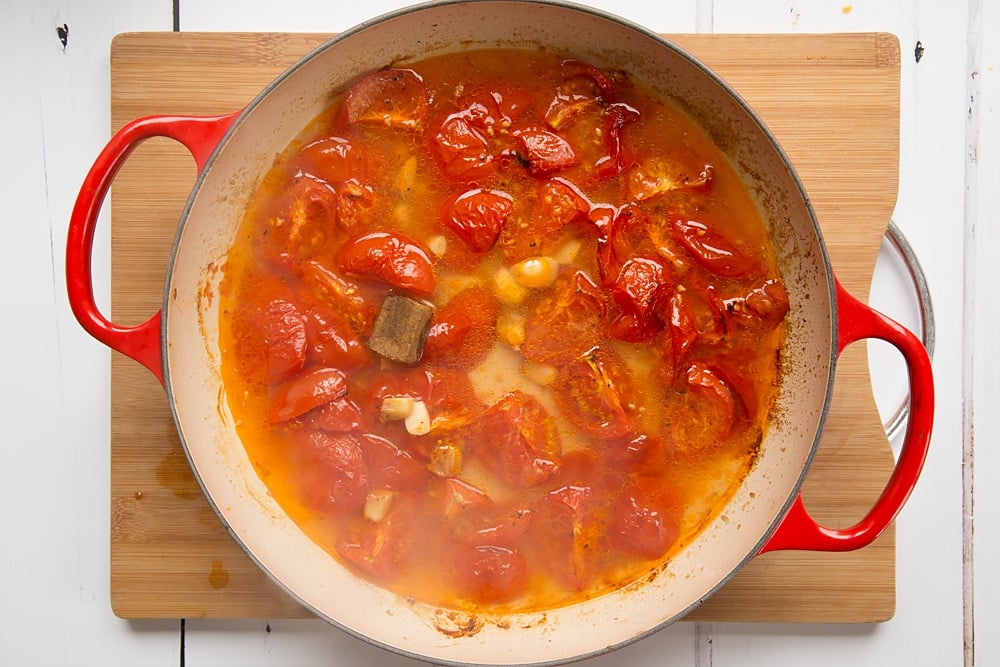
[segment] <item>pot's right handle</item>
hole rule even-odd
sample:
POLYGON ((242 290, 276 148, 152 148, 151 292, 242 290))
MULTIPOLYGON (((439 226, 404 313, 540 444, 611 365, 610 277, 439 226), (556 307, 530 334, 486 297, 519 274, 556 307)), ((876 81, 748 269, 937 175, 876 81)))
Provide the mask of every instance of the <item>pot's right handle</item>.
POLYGON ((895 518, 914 488, 927 455, 933 420, 934 400, 932 371, 929 355, 919 339, 904 327, 853 297, 835 280, 838 314, 838 356, 849 343, 868 338, 882 339, 896 347, 902 354, 907 365, 910 388, 909 416, 902 447, 890 479, 872 509, 856 525, 843 529, 833 529, 820 525, 807 513, 800 491, 776 530, 758 553, 781 550, 847 551, 863 548, 879 537, 895 518))
POLYGON ((66 276, 68 295, 72 311, 84 329, 100 342, 138 361, 154 373, 162 384, 163 377, 159 310, 145 322, 135 326, 119 326, 106 319, 96 305, 93 289, 91 260, 96 223, 104 200, 115 176, 130 154, 143 141, 156 135, 177 140, 190 151, 200 172, 214 149, 239 112, 225 115, 206 117, 180 116, 151 116, 137 119, 125 125, 113 135, 92 166, 82 184, 70 219, 66 252, 66 276))

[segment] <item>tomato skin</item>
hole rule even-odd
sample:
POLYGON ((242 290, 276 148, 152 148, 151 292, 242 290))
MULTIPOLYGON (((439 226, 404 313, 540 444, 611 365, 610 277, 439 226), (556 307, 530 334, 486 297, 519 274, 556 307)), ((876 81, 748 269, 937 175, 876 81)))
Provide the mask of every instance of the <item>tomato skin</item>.
POLYGON ((504 191, 475 188, 464 192, 447 202, 442 220, 474 253, 485 253, 492 249, 513 206, 513 198, 504 191))
POLYGON ((631 161, 631 156, 624 143, 623 134, 625 126, 640 121, 640 113, 630 106, 622 103, 616 103, 608 106, 605 110, 605 115, 603 131, 606 154, 599 159, 596 164, 598 178, 610 178, 620 173, 631 161))
POLYGON ((475 89, 462 96, 458 104, 463 108, 462 116, 472 125, 485 130, 490 128, 503 129, 509 127, 524 114, 532 104, 532 95, 524 90, 509 86, 491 86, 493 87, 475 89))
POLYGON ((305 317, 306 329, 309 341, 310 356, 317 365, 327 366, 348 370, 362 366, 370 361, 370 355, 346 318, 324 303, 315 300, 310 306, 305 317))
POLYGON ((432 148, 444 171, 449 177, 470 179, 483 175, 493 168, 493 157, 486 137, 460 113, 450 115, 443 121, 432 142, 432 148))
POLYGON ((341 370, 330 368, 317 368, 297 376, 278 386, 273 393, 268 418, 271 423, 278 423, 291 420, 325 404, 343 397, 347 392, 346 376, 341 370))
POLYGON ((339 269, 345 273, 373 277, 394 287, 422 295, 431 295, 436 289, 436 279, 428 251, 416 242, 398 233, 386 232, 373 232, 352 239, 345 243, 338 254, 339 269))
POLYGON ((387 288, 380 284, 373 290, 362 290, 360 285, 346 279, 333 269, 316 260, 308 260, 302 264, 302 281, 317 300, 321 298, 347 320, 353 330, 360 335, 365 336, 369 335, 377 312, 377 305, 383 299, 387 288))
POLYGON ((739 296, 721 299, 721 310, 727 320, 753 330, 771 330, 783 321, 790 307, 789 297, 786 289, 781 281, 776 279, 769 279, 761 282, 739 296))
POLYGON ((640 342, 648 340, 664 326, 658 314, 657 307, 671 288, 666 270, 658 261, 638 256, 625 262, 612 288, 612 295, 621 310, 620 315, 611 324, 609 332, 613 338, 630 342, 640 342))
POLYGON ((473 325, 470 315, 452 308, 452 312, 443 313, 443 310, 436 313, 426 338, 421 359, 425 361, 433 361, 440 360, 453 353, 460 347, 471 330, 473 325))
POLYGON ((406 69, 389 68, 366 75, 353 86, 345 99, 344 110, 347 122, 406 129, 413 129, 419 127, 427 114, 430 103, 430 96, 420 76, 412 70, 406 69))
POLYGON ((617 86, 612 78, 595 66, 577 59, 566 59, 560 64, 564 79, 579 78, 589 79, 594 85, 596 95, 604 102, 613 102, 618 96, 617 86))
POLYGON ((330 434, 319 431, 301 431, 297 436, 295 444, 299 449, 299 473, 305 501, 311 506, 322 512, 344 513, 360 509, 364 505, 368 492, 368 472, 359 442, 355 436, 348 434, 330 434))
POLYGON ((274 383, 283 381, 301 370, 305 364, 307 347, 305 320, 297 307, 289 301, 282 299, 274 299, 267 304, 260 316, 259 322, 269 381, 274 383))
POLYGON ((471 431, 466 431, 473 452, 486 467, 505 483, 515 488, 527 488, 540 485, 552 479, 558 471, 558 460, 561 449, 561 439, 554 421, 538 400, 520 391, 515 390, 506 394, 492 406, 475 422, 471 431))
POLYGON ((580 159, 571 145, 563 138, 557 134, 541 127, 532 126, 519 129, 513 133, 520 146, 520 154, 527 163, 529 173, 536 176, 541 176, 564 170, 579 164, 580 159))
POLYGON ((457 542, 477 546, 485 546, 489 545, 515 548, 522 542, 532 521, 533 510, 522 507, 499 507, 490 501, 467 509, 453 520, 452 535, 457 542))
POLYGON ((620 551, 651 560, 660 559, 678 539, 680 531, 678 524, 664 500, 634 484, 630 484, 624 489, 615 502, 608 534, 611 545, 620 551))
POLYGON ((717 437, 720 441, 728 438, 732 430, 735 417, 735 401, 732 390, 726 381, 722 379, 718 372, 701 362, 692 362, 685 374, 685 382, 694 390, 703 392, 707 396, 716 401, 721 409, 722 418, 716 423, 717 437))
POLYGON ((367 426, 367 420, 358 405, 346 396, 330 402, 303 415, 302 419, 310 428, 317 429, 330 433, 345 433, 358 432, 367 426))
POLYGON ((555 382, 555 400, 565 418, 586 435, 603 440, 615 440, 631 434, 634 429, 634 422, 627 402, 632 390, 628 383, 628 376, 623 363, 611 350, 595 347, 576 360, 563 363, 558 367, 555 382))
POLYGON ((423 464, 406 451, 384 437, 372 434, 365 434, 360 437, 360 443, 369 472, 369 480, 371 488, 383 488, 393 490, 411 490, 417 487, 425 477, 425 470, 423 464))
POLYGON ((349 140, 341 137, 331 136, 319 139, 306 145, 295 158, 293 164, 329 183, 342 183, 351 179, 365 180, 366 167, 363 153, 355 149, 349 140))
POLYGON ((741 251, 723 236, 710 228, 705 223, 695 220, 676 219, 673 224, 674 235, 700 265, 720 276, 727 277, 741 277, 760 273, 760 268, 756 261, 741 251))
POLYGON ((459 544, 454 548, 452 560, 453 572, 452 577, 457 590, 465 595, 473 602, 487 604, 507 602, 516 598, 524 593, 528 587, 527 563, 525 557, 518 551, 498 546, 474 546, 459 544))
POLYGON ((655 475, 662 474, 665 469, 667 457, 674 451, 674 442, 663 439, 668 435, 661 437, 641 433, 633 437, 622 439, 615 442, 609 442, 602 453, 602 458, 610 468, 624 472, 655 475))
POLYGON ((364 520, 354 525, 342 541, 337 546, 337 553, 350 567, 380 582, 391 582, 403 575, 409 566, 414 553, 421 544, 420 498, 411 493, 397 492, 387 515, 379 522, 364 520))

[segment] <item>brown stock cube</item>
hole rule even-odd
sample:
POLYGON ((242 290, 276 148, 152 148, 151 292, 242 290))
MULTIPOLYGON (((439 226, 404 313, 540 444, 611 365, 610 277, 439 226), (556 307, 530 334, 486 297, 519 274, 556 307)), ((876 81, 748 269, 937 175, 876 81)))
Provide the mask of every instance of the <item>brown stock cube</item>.
POLYGON ((372 351, 386 358, 405 364, 413 364, 420 359, 433 314, 433 308, 427 304, 396 294, 390 294, 384 300, 376 317, 368 345, 372 351))

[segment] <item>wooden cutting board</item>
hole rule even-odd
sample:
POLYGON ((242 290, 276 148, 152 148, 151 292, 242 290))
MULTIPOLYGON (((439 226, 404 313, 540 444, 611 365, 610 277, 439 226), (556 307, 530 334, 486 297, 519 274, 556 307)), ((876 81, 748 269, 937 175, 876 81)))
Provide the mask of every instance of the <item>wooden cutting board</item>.
MULTIPOLYGON (((775 133, 801 175, 817 211, 835 269, 845 286, 862 299, 867 297, 880 242, 896 201, 898 172, 900 54, 897 38, 886 34, 843 35, 676 35, 671 38, 713 68, 749 101, 775 133)), ((261 572, 231 539, 202 495, 182 452, 162 389, 151 374, 132 361, 114 353, 111 380, 111 601, 116 614, 125 618, 228 617, 296 617, 309 615, 261 572)), ((215 114, 238 110, 278 74, 327 36, 315 34, 131 33, 117 36, 111 47, 111 108, 114 130, 130 119, 149 114, 215 114)), ((688 618, 701 621, 874 622, 890 619, 895 609, 895 536, 891 529, 871 547, 850 554, 776 553, 757 558, 688 618)), ((196 171, 191 158, 178 144, 155 138, 141 145, 118 175, 112 194, 112 309, 115 322, 135 325, 158 308, 171 239, 196 171)), ((803 491, 809 511, 832 527, 850 526, 868 510, 888 477, 894 460, 872 396, 864 345, 848 349, 839 365, 834 400, 818 454, 803 491)))

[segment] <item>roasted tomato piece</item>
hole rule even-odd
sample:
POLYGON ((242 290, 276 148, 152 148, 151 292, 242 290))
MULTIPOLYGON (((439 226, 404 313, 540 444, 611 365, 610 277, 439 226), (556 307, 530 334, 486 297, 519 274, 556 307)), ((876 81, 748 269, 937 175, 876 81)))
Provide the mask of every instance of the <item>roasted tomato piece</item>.
POLYGON ((527 590, 528 580, 528 567, 525 557, 518 551, 498 546, 475 546, 460 544, 454 547, 452 565, 452 579, 457 591, 474 603, 489 604, 507 602, 519 597, 527 590))
POLYGON ((618 175, 631 161, 630 153, 625 146, 623 135, 625 126, 639 121, 640 113, 632 107, 623 103, 615 103, 607 107, 604 114, 603 133, 605 145, 605 155, 598 159, 596 165, 597 173, 600 178, 608 178, 618 175))
POLYGON ((625 262, 612 289, 612 294, 621 311, 619 315, 612 323, 609 330, 611 336, 617 339, 632 342, 641 342, 649 339, 663 327, 663 323, 658 314, 659 303, 668 295, 671 288, 665 268, 658 261, 647 258, 637 257, 625 262))
POLYGON ((561 69, 565 80, 578 79, 587 82, 592 89, 591 93, 606 103, 614 102, 618 95, 618 88, 612 77, 593 65, 577 59, 566 59, 561 64, 561 69))
POLYGON ((532 510, 525 507, 509 507, 486 502, 467 509, 454 519, 452 525, 452 535, 457 542, 473 545, 493 545, 513 548, 519 546, 527 532, 532 519, 532 510))
POLYGON ((503 191, 474 188, 460 194, 446 204, 442 219, 445 225, 457 235, 474 253, 485 253, 492 249, 513 206, 513 197, 503 191))
POLYGON ((349 140, 341 137, 333 136, 319 139, 306 145, 291 163, 304 171, 314 175, 329 183, 340 183, 353 179, 363 181, 366 174, 366 167, 363 153, 359 150, 355 149, 349 140))
POLYGON ((362 573, 383 582, 393 581, 405 573, 422 543, 422 531, 423 523, 419 514, 421 502, 411 494, 397 492, 394 496, 386 515, 378 521, 365 520, 357 523, 351 528, 337 547, 337 552, 349 566, 362 573))
POLYGON ((634 431, 634 421, 628 404, 632 391, 624 362, 610 349, 595 347, 576 360, 560 364, 554 381, 556 402, 565 418, 587 435, 604 440, 623 438, 634 431))
POLYGON ((300 482, 304 501, 310 506, 320 511, 342 513, 360 509, 364 505, 368 492, 368 472, 357 436, 349 434, 330 434, 319 431, 300 431, 295 434, 294 453, 298 469, 297 478, 300 482))
POLYGON ((676 237, 698 263, 719 276, 728 277, 743 277, 760 273, 760 266, 754 259, 743 252, 721 234, 711 228, 702 221, 678 219, 672 225, 676 237))
POLYGON ((358 123, 396 128, 414 129, 420 126, 427 113, 430 102, 430 96, 420 76, 412 70, 391 68, 366 75, 351 88, 344 103, 344 112, 349 123, 358 123))
POLYGON ((571 145, 558 134, 539 126, 533 126, 515 130, 513 134, 520 146, 519 154, 527 164, 530 173, 537 176, 541 176, 564 170, 579 164, 580 159, 571 145))
POLYGON ((782 322, 790 307, 788 294, 782 282, 777 279, 767 279, 748 289, 742 295, 721 299, 721 309, 727 320, 753 330, 770 330, 782 322))
POLYGON ((525 337, 520 349, 526 358, 539 362, 551 362, 559 359, 577 357, 598 344, 603 334, 606 305, 603 293, 581 270, 561 274, 551 289, 529 308, 525 318, 525 337))
POLYGON ((695 167, 689 167, 681 161, 660 158, 642 162, 629 170, 624 185, 624 197, 630 201, 645 201, 677 190, 707 190, 712 184, 714 177, 714 169, 712 165, 706 164, 695 167))
POLYGON ((310 359, 318 365, 348 370, 364 365, 370 361, 370 355, 347 319, 331 306, 318 299, 310 299, 305 319, 308 338, 310 359))
POLYGON ((422 295, 432 295, 436 288, 436 279, 428 251, 416 242, 398 233, 386 232, 373 232, 350 240, 344 244, 338 255, 339 269, 345 273, 375 278, 394 287, 422 295))
POLYGON ((358 432, 367 425, 367 420, 360 408, 356 403, 346 396, 328 403, 305 414, 302 419, 309 427, 332 433, 347 433, 358 432))
POLYGON ((454 308, 448 312, 440 311, 436 312, 426 338, 421 359, 428 361, 433 361, 445 359, 456 351, 461 346, 471 330, 473 325, 471 317, 466 313, 454 308))
POLYGON ((667 431, 662 437, 645 434, 640 434, 613 442, 609 442, 602 452, 602 457, 612 469, 618 470, 630 473, 649 474, 660 474, 664 471, 668 457, 674 450, 674 441, 667 431))
POLYGON ((537 486, 551 479, 558 470, 558 461, 561 451, 561 439, 555 421, 538 400, 520 391, 513 391, 506 394, 483 414, 475 423, 471 434, 470 443, 476 457, 502 481, 516 489, 537 486))
POLYGON ((252 242, 256 251, 275 266, 285 270, 293 270, 297 263, 320 253, 334 235, 337 216, 337 194, 333 186, 308 174, 301 174, 292 180, 290 185, 267 214, 267 221, 252 242))
POLYGON ((545 181, 532 198, 531 209, 526 213, 522 213, 516 220, 516 224, 508 224, 503 227, 500 240, 505 262, 511 264, 533 256, 543 255, 552 250, 560 238, 560 233, 563 228, 577 220, 585 220, 591 209, 591 203, 574 184, 560 177, 556 177, 545 181))
POLYGON ((258 327, 268 373, 268 378, 271 383, 281 382, 303 369, 306 357, 306 335, 305 318, 294 304, 284 299, 276 299, 269 302, 255 320, 258 327))
POLYGON ((460 479, 453 477, 449 477, 442 480, 443 486, 442 516, 450 519, 461 515, 466 511, 478 508, 490 502, 489 496, 479 488, 460 479))
POLYGON ((702 394, 704 398, 698 411, 699 415, 708 422, 707 427, 707 433, 719 443, 729 437, 734 423, 735 413, 735 401, 732 389, 719 373, 701 362, 694 362, 689 366, 685 376, 686 383, 693 390, 702 394))
POLYGON ((461 114, 453 114, 443 121, 432 142, 432 147, 446 174, 454 178, 473 178, 485 174, 488 168, 492 168, 493 157, 487 140, 483 133, 477 129, 461 114))
POLYGON ((364 289, 359 285, 347 279, 336 271, 317 260, 310 260, 302 264, 302 281, 310 290, 314 298, 321 299, 327 304, 332 307, 348 321, 352 329, 360 335, 367 336, 370 332, 380 303, 384 297, 387 288, 379 284, 375 289, 364 289))
POLYGON ((504 86, 500 87, 477 88, 462 96, 458 105, 464 109, 462 115, 471 125, 488 131, 493 130, 491 137, 506 130, 519 119, 532 104, 532 95, 526 91, 515 87, 504 86))
POLYGON ((317 368, 297 376, 278 386, 272 396, 268 417, 270 423, 280 423, 296 418, 316 408, 343 397, 347 391, 346 377, 341 370, 330 368, 317 368))
POLYGON ((535 547, 539 553, 539 561, 550 576, 572 590, 582 590, 591 582, 601 560, 607 551, 603 534, 604 524, 599 520, 598 511, 600 507, 592 488, 584 484, 568 484, 548 493, 536 502, 531 530, 535 547))
POLYGON ((471 368, 481 362, 492 348, 496 335, 496 327, 500 304, 490 290, 479 287, 470 287, 458 293, 436 312, 424 348, 422 360, 453 368, 466 369, 471 368))
POLYGON ((675 514, 676 510, 666 494, 656 486, 645 488, 640 484, 631 484, 626 487, 614 503, 608 535, 611 545, 620 551, 651 560, 662 558, 679 537, 680 530, 675 514))
POLYGON ((386 438, 372 434, 366 434, 360 437, 361 446, 369 472, 370 487, 375 488, 382 488, 394 490, 412 490, 420 484, 426 474, 423 464, 409 453, 386 438))
POLYGON ((597 256, 602 285, 609 288, 613 286, 626 262, 635 256, 657 257, 659 253, 651 238, 651 223, 649 215, 643 210, 633 205, 626 205, 614 211, 604 211, 602 217, 594 220, 599 232, 597 256))

